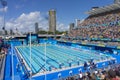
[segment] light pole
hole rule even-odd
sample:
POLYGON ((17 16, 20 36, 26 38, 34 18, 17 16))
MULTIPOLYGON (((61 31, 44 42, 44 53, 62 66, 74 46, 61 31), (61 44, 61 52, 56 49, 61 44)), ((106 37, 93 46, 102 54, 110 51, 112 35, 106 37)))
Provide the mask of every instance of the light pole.
POLYGON ((29 44, 30 48, 30 80, 31 80, 32 76, 32 65, 31 63, 32 59, 31 61, 32 57, 31 54, 32 56, 31 51, 31 33, 30 31, 29 38, 29 42, 30 46, 29 44))
POLYGON ((5 25, 5 7, 7 6, 7 2, 4 0, 0 0, 3 7, 3 28, 1 29, 3 29, 5 34, 6 34, 5 25))

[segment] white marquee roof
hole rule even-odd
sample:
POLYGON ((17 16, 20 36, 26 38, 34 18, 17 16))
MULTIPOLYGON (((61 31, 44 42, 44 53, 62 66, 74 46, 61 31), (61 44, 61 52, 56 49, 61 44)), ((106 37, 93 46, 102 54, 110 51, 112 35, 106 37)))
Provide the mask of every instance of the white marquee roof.
POLYGON ((114 4, 102 7, 92 10, 91 10, 87 12, 86 13, 90 15, 95 15, 101 13, 108 12, 114 10, 120 9, 120 3, 116 3, 118 4, 114 4))

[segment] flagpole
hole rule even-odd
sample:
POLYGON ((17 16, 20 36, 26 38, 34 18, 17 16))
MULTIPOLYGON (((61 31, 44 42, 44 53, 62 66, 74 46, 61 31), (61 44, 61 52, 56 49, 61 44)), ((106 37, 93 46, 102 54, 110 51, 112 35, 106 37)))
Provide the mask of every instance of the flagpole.
POLYGON ((30 33, 30 80, 31 80, 32 73, 31 64, 31 31, 30 33))

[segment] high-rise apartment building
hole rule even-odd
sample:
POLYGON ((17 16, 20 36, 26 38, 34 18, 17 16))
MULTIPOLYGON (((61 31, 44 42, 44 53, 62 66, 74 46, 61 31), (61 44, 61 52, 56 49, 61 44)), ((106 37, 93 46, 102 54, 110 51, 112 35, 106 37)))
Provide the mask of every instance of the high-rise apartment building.
POLYGON ((54 33, 55 35, 56 27, 56 11, 54 10, 50 10, 49 13, 49 31, 54 33))
POLYGON ((69 28, 69 32, 71 32, 75 26, 75 24, 74 23, 70 23, 69 28))
POLYGON ((39 32, 38 23, 36 21, 35 26, 35 33, 38 33, 39 32))
POLYGON ((75 26, 79 27, 81 22, 81 20, 77 19, 76 18, 76 22, 75 26))

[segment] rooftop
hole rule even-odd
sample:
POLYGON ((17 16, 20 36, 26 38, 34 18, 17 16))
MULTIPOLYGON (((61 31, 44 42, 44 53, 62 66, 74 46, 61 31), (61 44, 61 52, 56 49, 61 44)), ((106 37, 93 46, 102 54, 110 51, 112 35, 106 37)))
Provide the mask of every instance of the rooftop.
POLYGON ((91 10, 87 12, 86 13, 90 15, 94 15, 102 13, 107 12, 114 10, 120 9, 120 2, 118 3, 105 6, 95 9, 91 10))

